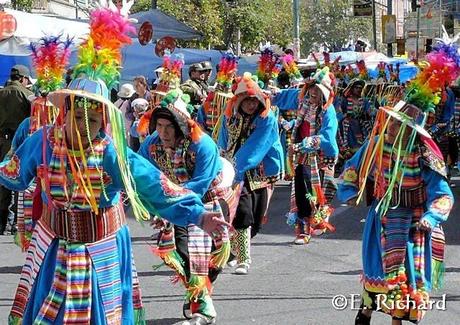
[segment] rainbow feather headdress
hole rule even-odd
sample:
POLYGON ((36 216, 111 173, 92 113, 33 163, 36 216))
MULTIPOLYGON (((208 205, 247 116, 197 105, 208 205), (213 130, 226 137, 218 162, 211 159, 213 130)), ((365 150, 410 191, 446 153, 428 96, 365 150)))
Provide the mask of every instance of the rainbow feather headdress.
MULTIPOLYGON (((65 128, 65 118, 67 114, 75 114, 76 102, 84 111, 87 120, 89 109, 101 110, 103 117, 103 127, 107 134, 109 130, 105 127, 110 123, 110 134, 117 156, 118 165, 126 194, 132 205, 134 214, 137 220, 145 220, 149 219, 149 214, 137 195, 127 156, 127 145, 122 114, 109 100, 109 90, 117 84, 120 75, 121 61, 121 47, 131 43, 130 33, 135 33, 135 29, 128 19, 128 12, 134 1, 123 1, 123 6, 119 9, 110 1, 103 0, 99 5, 100 7, 92 11, 90 17, 90 33, 88 39, 80 45, 78 62, 74 68, 74 78, 66 89, 58 90, 49 94, 49 99, 59 110, 59 115, 55 123, 56 127, 65 128)), ((91 184, 91 178, 88 169, 84 168, 76 170, 72 169, 73 178, 85 188, 85 201, 96 215, 100 213, 91 184)), ((85 158, 87 153, 81 144, 81 136, 77 132, 79 143, 78 148, 66 149, 70 161, 75 160, 77 156, 85 158)), ((103 179, 102 169, 96 166, 101 180, 103 179)), ((58 145, 68 148, 64 138, 58 145)), ((90 142, 89 149, 94 155, 94 145, 90 142)), ((101 193, 107 198, 103 182, 101 193)), ((49 181, 46 189, 49 193, 49 181)), ((74 117, 71 123, 76 123, 74 117)), ((90 134, 88 129, 86 134, 90 134)))
POLYGON ((282 56, 282 63, 285 70, 289 76, 291 83, 297 83, 301 81, 302 80, 302 76, 299 69, 298 68, 293 56, 289 54, 282 56))
POLYGON ((262 50, 258 63, 258 67, 256 73, 257 76, 260 81, 264 82, 266 86, 269 80, 276 79, 278 75, 281 70, 279 56, 269 47, 267 47, 262 50))
POLYGON ((163 63, 162 67, 163 69, 160 78, 160 84, 165 87, 160 87, 162 91, 167 91, 170 89, 175 89, 179 88, 181 77, 181 71, 184 64, 184 56, 181 54, 172 55, 168 52, 166 52, 163 57, 163 63))
POLYGON ((369 80, 369 75, 368 70, 367 68, 364 60, 359 60, 361 61, 357 61, 356 64, 357 67, 359 72, 358 77, 359 78, 366 81, 369 80))
POLYGON ((64 76, 71 52, 70 48, 72 44, 72 38, 63 39, 61 34, 57 36, 48 36, 41 38, 38 42, 29 44, 29 47, 32 53, 32 62, 36 71, 37 81, 34 86, 35 93, 39 96, 32 101, 31 108, 31 117, 29 133, 32 134, 44 125, 53 123, 57 115, 57 111, 46 98, 47 94, 60 88, 63 86, 64 76))
POLYGON ((460 75, 460 57, 459 48, 457 42, 460 34, 451 39, 443 27, 444 31, 444 35, 442 39, 436 39, 436 43, 433 48, 433 51, 426 56, 426 67, 422 69, 416 77, 408 86, 405 98, 406 102, 416 105, 425 112, 434 112, 436 105, 440 102, 443 89, 457 79, 460 75))
POLYGON ((36 93, 43 95, 47 94, 62 87, 64 80, 64 76, 71 52, 72 39, 68 38, 63 40, 61 35, 58 36, 49 36, 41 38, 37 43, 31 43, 29 47, 32 53, 32 62, 36 71, 37 81, 34 86, 36 93))
POLYGON ((230 90, 234 79, 236 76, 238 64, 238 57, 229 52, 224 53, 219 63, 219 70, 217 74, 216 81, 223 91, 230 90))

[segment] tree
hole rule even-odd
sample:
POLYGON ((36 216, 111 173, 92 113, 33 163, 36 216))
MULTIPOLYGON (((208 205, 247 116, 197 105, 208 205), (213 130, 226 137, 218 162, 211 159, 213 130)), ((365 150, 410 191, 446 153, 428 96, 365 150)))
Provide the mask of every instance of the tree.
MULTIPOLYGON (((174 17, 178 20, 199 31, 203 34, 203 39, 199 41, 195 41, 187 42, 191 45, 199 47, 212 47, 222 45, 223 21, 221 14, 223 3, 219 0, 201 0, 197 1, 185 0, 158 0, 158 9, 174 17)), ((140 0, 136 2, 131 11, 133 13, 150 9, 151 4, 151 0, 140 0)))
POLYGON ((358 18, 352 16, 352 8, 349 0, 337 0, 335 1, 321 0, 308 1, 303 3, 301 23, 302 27, 301 32, 302 49, 303 53, 308 53, 313 50, 317 50, 322 46, 331 51, 342 48, 351 40, 356 40, 358 37, 369 38, 372 29, 371 20, 368 18, 358 18))

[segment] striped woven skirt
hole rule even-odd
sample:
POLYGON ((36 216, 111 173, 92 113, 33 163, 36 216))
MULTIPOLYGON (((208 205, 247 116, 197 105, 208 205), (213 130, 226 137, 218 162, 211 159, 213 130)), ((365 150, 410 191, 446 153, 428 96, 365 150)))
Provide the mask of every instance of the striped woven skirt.
POLYGON ((113 234, 93 243, 70 242, 55 237, 54 233, 39 220, 34 230, 9 318, 9 324, 141 324, 145 324, 138 279, 133 260, 130 237, 128 228, 126 224, 113 234))
POLYGON ((390 315, 394 318, 418 323, 423 317, 426 311, 421 308, 414 307, 428 300, 430 291, 437 280, 432 275, 432 262, 438 255, 441 260, 444 249, 444 236, 441 228, 435 228, 432 233, 426 232, 416 228, 416 224, 424 213, 423 205, 415 208, 403 208, 389 209, 383 218, 375 212, 375 201, 369 211, 364 229, 362 250, 364 291, 362 297, 363 304, 366 308, 383 312, 390 315), (432 240, 435 234, 440 245, 435 246, 432 240), (409 308, 398 308, 405 305, 409 308))

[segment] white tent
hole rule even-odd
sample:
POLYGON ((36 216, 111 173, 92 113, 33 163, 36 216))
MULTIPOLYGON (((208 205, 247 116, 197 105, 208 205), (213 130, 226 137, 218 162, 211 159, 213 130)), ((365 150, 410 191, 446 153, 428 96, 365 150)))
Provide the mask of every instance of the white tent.
POLYGON ((61 34, 65 36, 73 37, 75 45, 85 38, 89 31, 89 26, 87 22, 81 22, 73 20, 64 19, 28 13, 9 9, 4 10, 15 17, 17 24, 17 28, 14 34, 14 36, 0 42, 0 54, 5 55, 27 56, 31 53, 27 46, 32 42, 37 41, 42 37, 48 35, 57 35, 61 34))

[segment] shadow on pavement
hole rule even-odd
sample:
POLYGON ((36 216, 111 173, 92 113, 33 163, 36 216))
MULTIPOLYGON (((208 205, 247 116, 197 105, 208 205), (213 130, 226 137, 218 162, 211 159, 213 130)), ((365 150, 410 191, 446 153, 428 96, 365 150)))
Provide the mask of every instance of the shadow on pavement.
MULTIPOLYGON (((353 208, 343 208, 338 200, 334 200, 333 205, 336 211, 330 219, 330 223, 336 227, 335 233, 328 233, 321 236, 321 239, 348 240, 356 240, 361 241, 364 224, 363 220, 365 219, 368 212, 368 208, 363 202, 360 206, 353 208)), ((279 186, 277 183, 269 209, 268 216, 268 223, 262 226, 260 234, 281 235, 293 235, 293 228, 287 225, 285 216, 289 209, 290 193, 290 186, 283 184, 279 186)), ((445 233, 447 245, 460 245, 460 224, 456 216, 460 215, 460 181, 455 181, 457 186, 452 189, 456 201, 450 215, 449 219, 442 225, 445 233)), ((273 246, 281 246, 285 244, 273 243, 273 246)), ((260 243, 260 245, 270 246, 272 244, 260 243)), ((256 245, 255 241, 252 245, 256 245)))
POLYGON ((7 266, 3 267, 0 267, 0 274, 20 274, 22 270, 22 266, 7 266))
POLYGON ((174 324, 178 322, 184 321, 184 319, 182 318, 166 318, 162 319, 148 320, 146 322, 147 325, 169 325, 174 324))

